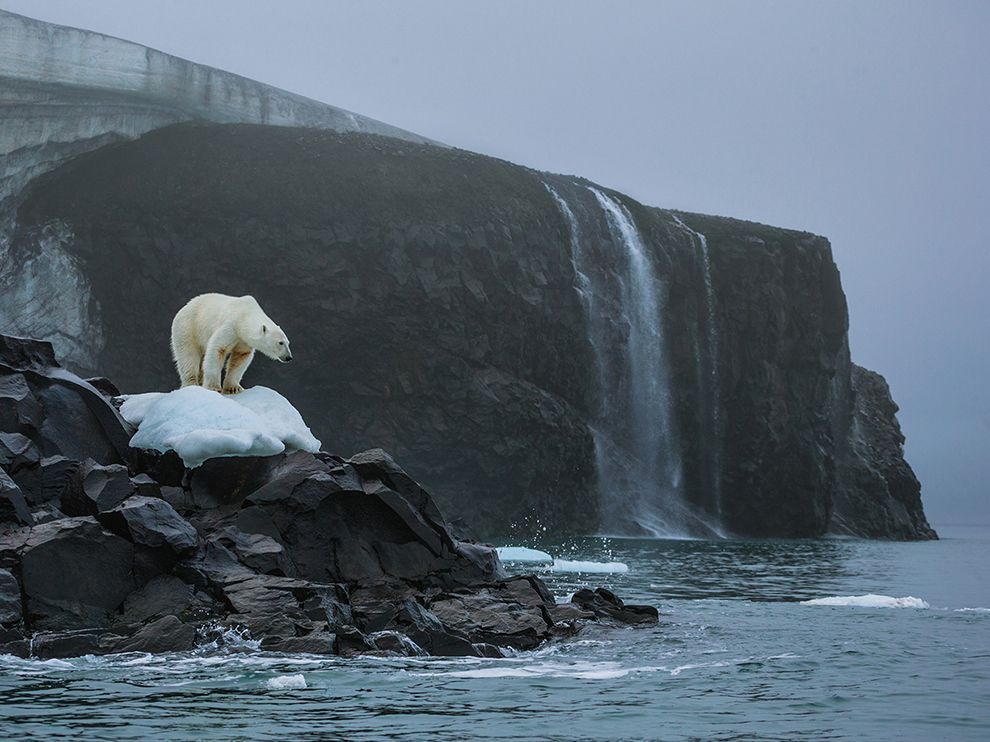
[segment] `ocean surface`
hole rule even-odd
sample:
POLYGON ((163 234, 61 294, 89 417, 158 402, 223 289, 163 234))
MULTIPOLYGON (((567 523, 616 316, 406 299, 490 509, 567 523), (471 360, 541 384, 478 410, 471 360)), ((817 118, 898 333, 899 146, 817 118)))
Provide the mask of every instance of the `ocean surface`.
MULTIPOLYGON (((656 541, 593 538, 512 544, 540 548, 562 561, 621 562, 629 571, 609 574, 540 569, 561 600, 579 586, 607 584, 630 602, 649 602, 661 609, 661 625, 648 629, 588 628, 574 639, 503 659, 342 659, 262 653, 246 642, 235 648, 158 656, 135 654, 39 662, 0 656, 0 739, 227 739, 590 740, 594 739, 727 740, 990 740, 990 527, 941 527, 939 542, 899 543, 840 540, 764 542, 656 541)), ((512 564, 513 572, 532 571, 535 565, 512 564)))

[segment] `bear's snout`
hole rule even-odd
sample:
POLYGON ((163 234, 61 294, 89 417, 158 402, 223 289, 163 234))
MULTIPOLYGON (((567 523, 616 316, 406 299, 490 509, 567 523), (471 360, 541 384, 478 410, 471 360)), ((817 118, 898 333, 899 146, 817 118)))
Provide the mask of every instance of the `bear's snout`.
POLYGON ((286 363, 291 362, 293 357, 292 357, 291 353, 287 353, 287 354, 279 359, 281 362, 286 363))

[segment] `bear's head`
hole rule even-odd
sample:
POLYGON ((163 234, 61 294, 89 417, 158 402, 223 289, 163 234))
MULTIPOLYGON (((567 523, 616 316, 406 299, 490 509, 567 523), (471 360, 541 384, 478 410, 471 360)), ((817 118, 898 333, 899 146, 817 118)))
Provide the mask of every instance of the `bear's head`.
POLYGON ((274 324, 264 323, 261 328, 260 340, 254 348, 270 358, 285 363, 291 361, 292 357, 289 345, 289 340, 281 328, 274 324))

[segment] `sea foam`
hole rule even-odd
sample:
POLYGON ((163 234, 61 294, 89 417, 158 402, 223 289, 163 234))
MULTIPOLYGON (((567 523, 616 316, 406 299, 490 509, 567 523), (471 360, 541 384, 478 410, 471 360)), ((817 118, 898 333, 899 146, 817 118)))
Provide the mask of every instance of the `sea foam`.
POLYGON ((268 679, 264 683, 264 687, 270 690, 288 690, 303 689, 307 688, 306 680, 302 674, 294 674, 292 675, 283 675, 268 679))

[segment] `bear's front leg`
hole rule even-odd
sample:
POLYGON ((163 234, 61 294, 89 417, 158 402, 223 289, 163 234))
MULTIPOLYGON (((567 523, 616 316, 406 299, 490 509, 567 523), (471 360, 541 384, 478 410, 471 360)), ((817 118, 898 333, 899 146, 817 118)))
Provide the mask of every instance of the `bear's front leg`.
POLYGON ((218 392, 222 392, 221 376, 224 365, 230 352, 229 346, 224 343, 223 335, 219 331, 209 339, 203 360, 203 378, 202 387, 218 392))
POLYGON ((254 356, 254 351, 250 350, 246 352, 235 352, 230 355, 224 380, 222 392, 225 394, 237 394, 244 391, 240 383, 243 375, 252 361, 254 356))

